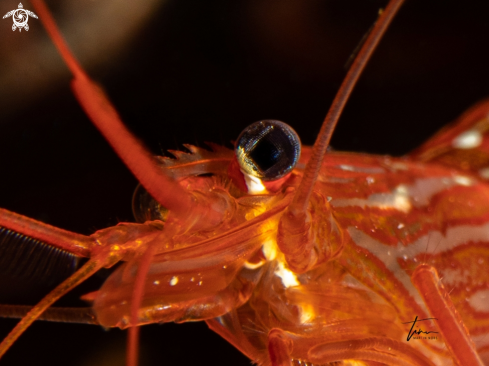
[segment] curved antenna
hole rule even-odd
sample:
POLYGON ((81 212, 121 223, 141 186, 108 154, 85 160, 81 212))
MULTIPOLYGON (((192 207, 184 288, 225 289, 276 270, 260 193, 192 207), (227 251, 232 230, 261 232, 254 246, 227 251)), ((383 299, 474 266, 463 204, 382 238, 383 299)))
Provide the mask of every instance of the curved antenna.
POLYGON ((352 64, 326 116, 313 148, 311 157, 306 166, 303 177, 292 202, 288 209, 289 213, 298 220, 297 224, 302 226, 308 205, 309 200, 328 146, 335 127, 340 116, 353 89, 373 52, 404 0, 391 0, 375 24, 372 30, 352 64))
POLYGON ((163 173, 159 167, 156 160, 137 138, 135 138, 125 126, 103 90, 91 80, 79 64, 61 35, 48 9, 42 0, 34 0, 30 3, 35 7, 40 19, 66 64, 74 76, 72 83, 72 89, 78 101, 96 127, 109 143, 117 154, 140 182, 157 202, 169 210, 181 222, 198 222, 200 217, 206 217, 206 222, 210 225, 220 222, 223 215, 219 210, 212 209, 211 198, 207 197, 206 201, 199 201, 175 181, 163 173))

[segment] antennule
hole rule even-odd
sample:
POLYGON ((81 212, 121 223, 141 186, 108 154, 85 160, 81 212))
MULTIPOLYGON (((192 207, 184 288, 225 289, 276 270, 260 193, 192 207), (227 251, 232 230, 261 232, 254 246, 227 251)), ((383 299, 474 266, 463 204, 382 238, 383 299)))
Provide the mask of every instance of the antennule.
POLYGON ((305 212, 325 154, 338 120, 347 102, 352 91, 372 54, 386 30, 402 4, 404 0, 391 0, 386 8, 382 13, 355 59, 338 91, 326 116, 312 150, 311 157, 306 166, 302 180, 295 194, 293 201, 289 207, 290 212, 295 216, 303 216, 305 212))
MULTIPOLYGON (((313 248, 315 244, 315 237, 308 213, 308 208, 313 190, 316 181, 332 135, 338 120, 354 87, 378 43, 402 4, 404 0, 391 0, 380 16, 352 64, 326 116, 312 151, 311 157, 306 166, 303 177, 291 203, 280 219, 277 237, 277 243, 284 254, 291 269, 299 273, 303 272, 314 266, 317 261, 323 261, 338 251, 332 249, 335 247, 334 240, 330 240, 327 245, 322 245, 320 251, 330 254, 320 253, 321 260, 317 258, 318 254, 313 248)), ((322 208, 332 215, 331 207, 325 201, 322 208)), ((336 247, 341 250, 341 244, 336 247)), ((344 239, 337 241, 343 243, 344 239)))

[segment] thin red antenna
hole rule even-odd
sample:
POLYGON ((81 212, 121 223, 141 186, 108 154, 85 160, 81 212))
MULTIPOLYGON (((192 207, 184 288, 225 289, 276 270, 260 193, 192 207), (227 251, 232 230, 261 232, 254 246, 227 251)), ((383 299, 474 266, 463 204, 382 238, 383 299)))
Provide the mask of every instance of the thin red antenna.
POLYGON ((84 72, 79 63, 69 48, 64 39, 61 35, 50 12, 42 0, 32 0, 31 3, 36 10, 39 15, 39 19, 42 23, 50 37, 53 42, 61 55, 64 61, 74 76, 75 78, 80 77, 86 77, 84 72))
POLYGON ((92 121, 126 165, 156 201, 166 208, 170 210, 172 219, 176 217, 181 223, 189 220, 193 223, 200 222, 205 222, 211 225, 221 222, 223 213, 212 208, 216 202, 207 202, 213 199, 208 197, 206 202, 199 201, 176 182, 164 174, 154 158, 138 139, 133 136, 123 123, 105 93, 89 78, 73 55, 58 29, 48 9, 42 0, 33 0, 32 3, 40 19, 68 67, 74 75, 72 86, 74 93, 80 104, 92 121), (207 220, 198 220, 203 216, 207 220))
POLYGON ((386 30, 402 4, 404 0, 391 0, 380 16, 352 64, 326 116, 316 141, 313 148, 311 157, 306 166, 302 180, 288 209, 290 214, 300 220, 304 217, 307 209, 309 200, 328 146, 332 135, 338 120, 346 104, 353 89, 372 54, 386 30))
POLYGON ((24 316, 21 320, 3 340, 0 344, 0 359, 4 354, 26 329, 36 320, 40 317, 42 313, 61 297, 98 271, 102 267, 115 264, 111 261, 117 261, 121 259, 116 256, 118 255, 107 256, 107 252, 103 254, 106 256, 99 255, 91 258, 79 269, 72 275, 60 284, 47 295, 24 316))

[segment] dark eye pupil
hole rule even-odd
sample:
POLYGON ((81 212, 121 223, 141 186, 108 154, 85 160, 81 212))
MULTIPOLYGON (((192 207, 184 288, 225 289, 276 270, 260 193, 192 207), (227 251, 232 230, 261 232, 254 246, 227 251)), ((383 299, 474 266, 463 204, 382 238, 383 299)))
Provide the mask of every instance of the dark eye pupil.
POLYGON ((268 140, 268 138, 263 138, 256 146, 249 154, 249 155, 260 169, 262 171, 266 171, 278 162, 280 153, 273 143, 273 142, 268 140))
POLYGON ((298 137, 294 130, 284 123, 279 121, 266 120, 252 124, 241 133, 237 141, 236 150, 238 161, 242 169, 249 174, 256 176, 264 180, 275 180, 287 174, 293 169, 297 162, 300 155, 300 142, 298 137))

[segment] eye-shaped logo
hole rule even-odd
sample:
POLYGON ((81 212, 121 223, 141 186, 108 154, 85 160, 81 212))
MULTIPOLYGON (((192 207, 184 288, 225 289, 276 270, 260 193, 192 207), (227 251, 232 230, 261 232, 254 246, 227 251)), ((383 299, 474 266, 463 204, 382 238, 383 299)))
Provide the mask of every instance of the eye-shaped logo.
POLYGON ((3 16, 3 19, 12 16, 13 22, 12 30, 14 31, 18 28, 20 32, 23 27, 27 32, 29 30, 28 21, 29 16, 33 17, 37 19, 38 18, 36 14, 28 10, 23 9, 23 5, 19 2, 18 8, 9 12, 3 16))

